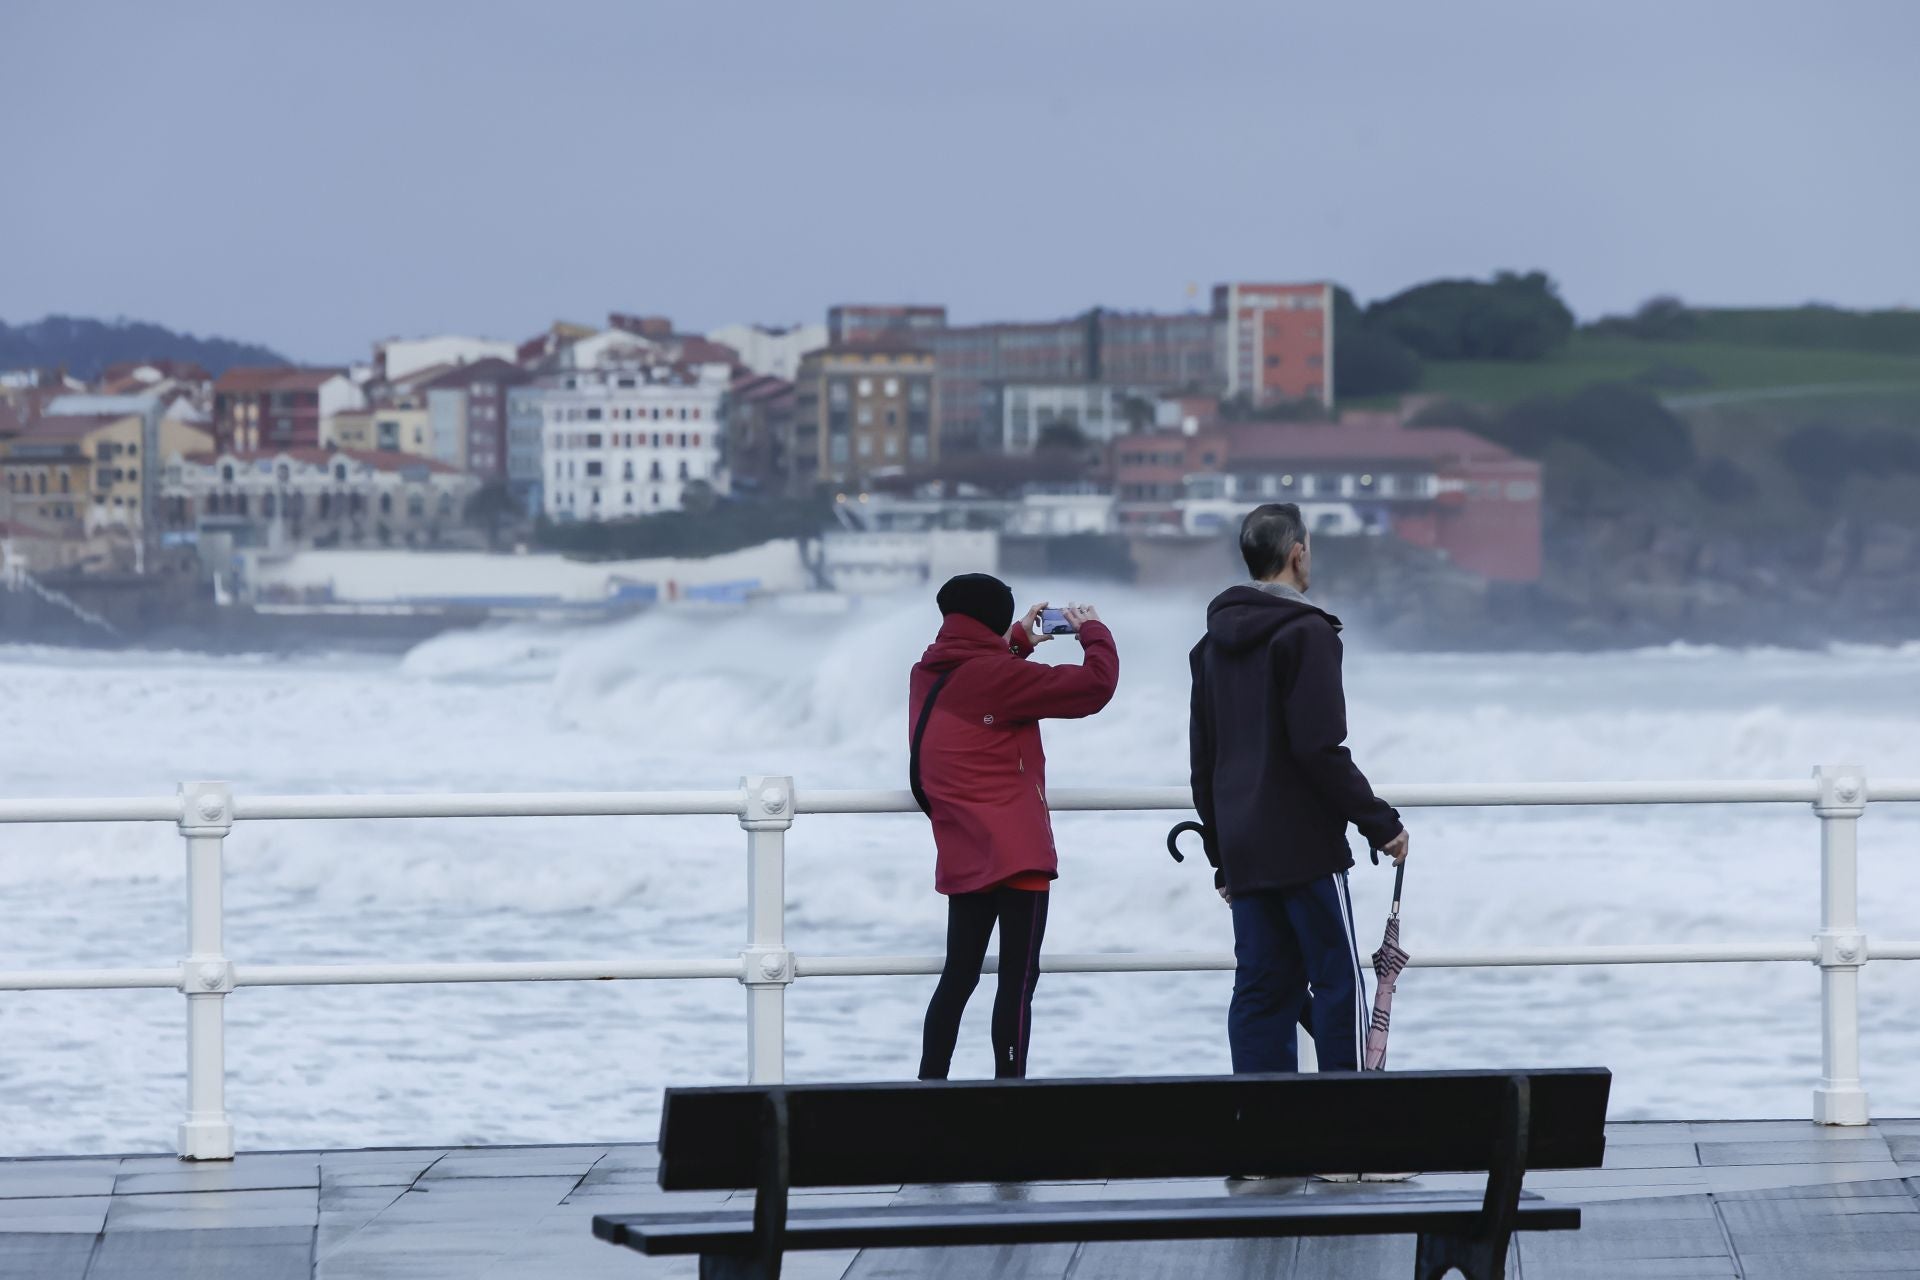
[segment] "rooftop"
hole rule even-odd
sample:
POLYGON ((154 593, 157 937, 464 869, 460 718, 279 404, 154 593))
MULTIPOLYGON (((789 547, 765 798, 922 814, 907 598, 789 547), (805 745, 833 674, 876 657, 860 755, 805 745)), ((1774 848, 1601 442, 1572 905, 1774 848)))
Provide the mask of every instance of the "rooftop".
POLYGON ((77 442, 98 430, 125 421, 130 415, 123 413, 75 414, 44 417, 26 425, 17 438, 20 444, 77 442))
MULTIPOLYGON (((653 1260, 592 1238, 592 1216, 686 1205, 750 1204, 750 1195, 660 1192, 655 1147, 639 1145, 245 1153, 230 1163, 190 1164, 162 1155, 0 1160, 0 1273, 47 1280, 180 1279, 235 1275, 255 1280, 603 1277, 618 1280, 692 1276, 691 1259, 653 1260)), ((1604 1169, 1537 1173, 1526 1184, 1548 1198, 1583 1206, 1581 1231, 1517 1235, 1515 1273, 1523 1278, 1696 1277, 1710 1279, 1909 1274, 1920 1251, 1920 1120, 1887 1120, 1862 1128, 1825 1128, 1799 1121, 1612 1124, 1604 1169)), ((1148 1277, 1213 1280, 1285 1273, 1331 1278, 1409 1275, 1413 1258, 1412 1237, 1042 1246, 990 1250, 788 1254, 783 1274, 793 1280, 863 1280, 934 1274, 950 1280, 1125 1280, 1148 1277)), ((1096 1183, 1015 1186, 879 1187, 844 1193, 795 1192, 797 1202, 1060 1200, 1105 1193, 1096 1183)), ((1229 1186, 1217 1180, 1181 1180, 1140 1188, 1158 1198, 1260 1195, 1351 1196, 1353 1187, 1287 1180, 1229 1186)), ((1395 1192, 1482 1185, 1480 1174, 1417 1178, 1395 1192)))
POLYGON ((316 466, 329 465, 335 458, 344 457, 381 471, 398 471, 417 467, 434 473, 459 474, 461 469, 437 459, 397 451, 310 447, 292 447, 252 451, 204 452, 186 456, 185 461, 201 465, 213 465, 224 460, 245 463, 286 459, 316 466))
POLYGON ((427 381, 418 384, 418 375, 412 375, 409 380, 422 389, 463 388, 474 382, 502 382, 516 385, 527 380, 528 376, 516 363, 495 357, 487 357, 481 359, 451 366, 437 365, 423 372, 434 374, 427 381))
POLYGON ((312 368, 284 367, 235 367, 227 370, 214 384, 216 393, 251 394, 281 391, 317 391, 322 384, 337 376, 345 376, 345 369, 328 367, 312 368))

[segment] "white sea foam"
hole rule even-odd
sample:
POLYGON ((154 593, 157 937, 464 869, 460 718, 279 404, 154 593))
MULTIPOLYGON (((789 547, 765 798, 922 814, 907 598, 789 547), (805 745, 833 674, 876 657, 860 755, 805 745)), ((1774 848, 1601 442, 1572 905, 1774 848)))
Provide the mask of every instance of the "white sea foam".
MULTIPOLYGON (((905 759, 904 673, 934 629, 925 601, 872 602, 845 615, 660 613, 598 630, 510 627, 431 640, 400 660, 141 659, 0 648, 0 787, 13 796, 158 794, 195 777, 262 792, 726 787, 743 773, 792 772, 803 786, 901 786, 905 759)), ((738 1078, 745 1049, 739 986, 702 983, 244 990, 230 999, 232 1108, 247 1147, 651 1137, 661 1084, 738 1078)), ((1803 776, 1817 762, 1859 763, 1878 776, 1920 775, 1920 645, 1807 652, 1671 647, 1616 654, 1401 655, 1379 652, 1350 632, 1347 665, 1355 754, 1378 782, 1803 776)), ((244 963, 735 955, 744 936, 744 839, 729 819, 245 824, 229 842, 229 951, 244 963)), ((1414 950, 1664 940, 1798 940, 1816 927, 1817 825, 1804 808, 1672 808, 1414 812, 1405 941, 1414 950)), ((1810 967, 1741 966, 1408 973, 1394 1014, 1396 1066, 1598 1062, 1615 1067, 1618 1115, 1803 1115, 1818 1061, 1817 975, 1810 967)), ((0 997, 0 1127, 11 1153, 165 1147, 182 1100, 179 996, 81 992, 0 997)), ((52 826, 0 830, 0 968, 168 963, 183 946, 179 840, 166 827, 52 826)), ((789 838, 789 938, 802 954, 933 953, 942 935, 924 821, 894 817, 803 818, 789 838)), ((1064 863, 1047 940, 1054 950, 1226 949, 1226 919, 1201 867, 1166 859, 1163 815, 1071 815, 1058 821, 1064 863)), ((1121 641, 1122 690, 1102 716, 1046 730, 1055 784, 1175 784, 1185 779, 1186 651, 1200 627, 1198 602, 1106 590, 1097 597, 1121 641)), ((1054 976, 1041 983, 1032 1067, 1040 1073, 1223 1070, 1226 976, 1054 976)), ((891 1077, 910 1071, 928 979, 805 980, 789 998, 790 1071, 797 1078, 891 1077)), ((1920 807, 1875 806, 1862 830, 1862 915, 1870 936, 1920 938, 1920 807)), ((1920 1083, 1898 1067, 1920 1054, 1915 967, 1884 962, 1865 975, 1868 1081, 1882 1112, 1920 1110, 1920 1083)), ((1384 909, 1385 874, 1361 861, 1354 900, 1366 935, 1384 909)), ((965 1029, 960 1070, 985 1071, 985 998, 965 1029)), ((1078 658, 1065 641, 1041 651, 1048 662, 1078 658)), ((1076 595, 1061 584, 1029 584, 1032 596, 1076 595)))

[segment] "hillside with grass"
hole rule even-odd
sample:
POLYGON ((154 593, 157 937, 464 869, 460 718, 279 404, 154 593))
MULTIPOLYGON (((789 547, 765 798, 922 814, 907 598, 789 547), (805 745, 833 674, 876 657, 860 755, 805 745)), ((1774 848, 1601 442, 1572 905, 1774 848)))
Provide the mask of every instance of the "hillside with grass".
POLYGON ((1495 406, 1541 395, 1567 395, 1599 382, 1635 382, 1678 404, 1804 397, 1829 400, 1843 394, 1896 395, 1906 391, 1920 398, 1920 348, 1911 353, 1768 345, 1713 339, 1655 340, 1581 330, 1571 336, 1564 347, 1536 360, 1426 360, 1418 392, 1495 406))

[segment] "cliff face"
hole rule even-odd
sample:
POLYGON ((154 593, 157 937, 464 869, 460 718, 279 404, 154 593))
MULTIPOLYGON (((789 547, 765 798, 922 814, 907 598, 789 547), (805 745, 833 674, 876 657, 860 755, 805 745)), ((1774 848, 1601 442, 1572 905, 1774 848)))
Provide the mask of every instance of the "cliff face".
POLYGON ((1368 546, 1363 554, 1328 561, 1316 591, 1396 647, 1453 649, 1632 647, 1676 642, 1814 647, 1837 642, 1888 644, 1920 639, 1920 524, 1839 516, 1819 536, 1701 531, 1628 514, 1560 521, 1549 541, 1546 574, 1538 584, 1492 584, 1390 545, 1368 546))

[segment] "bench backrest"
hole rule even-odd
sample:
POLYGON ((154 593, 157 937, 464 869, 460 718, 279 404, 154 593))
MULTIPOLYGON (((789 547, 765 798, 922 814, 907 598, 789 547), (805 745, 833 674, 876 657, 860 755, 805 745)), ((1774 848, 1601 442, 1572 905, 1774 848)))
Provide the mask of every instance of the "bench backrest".
POLYGON ((1261 1175, 1298 1176, 1321 1172, 1486 1171, 1493 1165, 1515 1077, 1528 1081, 1525 1168, 1595 1168, 1601 1164, 1610 1073, 1601 1067, 1513 1072, 1413 1072, 981 1082, 717 1087, 667 1090, 660 1134, 660 1186, 668 1191, 754 1187, 762 1170, 761 1137, 771 1095, 786 1100, 790 1186, 807 1186, 1261 1175))

